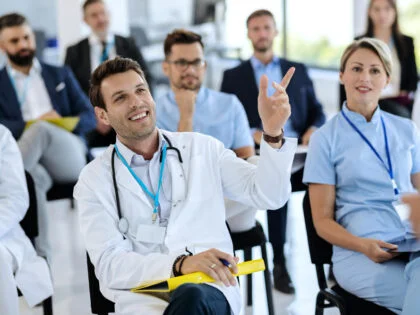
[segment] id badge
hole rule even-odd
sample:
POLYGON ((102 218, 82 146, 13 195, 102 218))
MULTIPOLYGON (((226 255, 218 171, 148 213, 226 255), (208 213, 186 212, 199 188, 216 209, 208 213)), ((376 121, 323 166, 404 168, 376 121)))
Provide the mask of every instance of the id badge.
POLYGON ((157 244, 163 244, 164 242, 165 237, 166 233, 166 227, 162 227, 157 224, 148 225, 144 224, 140 224, 139 226, 138 224, 136 239, 137 241, 141 242, 157 244))
POLYGON ((404 203, 400 201, 396 201, 392 203, 395 210, 399 216, 401 221, 407 221, 409 218, 411 209, 410 209, 409 205, 404 203))

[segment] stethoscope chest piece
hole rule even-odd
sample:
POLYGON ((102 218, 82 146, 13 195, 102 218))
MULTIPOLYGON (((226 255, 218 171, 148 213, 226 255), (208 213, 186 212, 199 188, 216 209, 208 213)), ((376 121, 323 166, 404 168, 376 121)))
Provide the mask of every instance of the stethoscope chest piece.
POLYGON ((118 230, 123 234, 127 234, 129 228, 129 224, 127 218, 123 217, 122 216, 118 222, 118 230))

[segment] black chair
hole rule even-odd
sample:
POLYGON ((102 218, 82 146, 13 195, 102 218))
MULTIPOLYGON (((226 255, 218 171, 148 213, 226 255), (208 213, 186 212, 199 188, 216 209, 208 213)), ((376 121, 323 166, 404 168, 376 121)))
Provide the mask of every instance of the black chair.
MULTIPOLYGON (((252 248, 256 246, 260 246, 263 260, 264 260, 266 267, 264 271, 264 276, 267 300, 267 304, 268 310, 269 315, 274 315, 274 307, 272 293, 271 281, 270 272, 268 266, 268 261, 266 247, 266 243, 267 241, 262 227, 260 223, 256 220, 256 225, 251 229, 247 231, 241 232, 230 232, 235 251, 238 250, 244 250, 244 260, 247 261, 252 259, 252 248)), ((246 276, 247 278, 247 305, 251 307, 253 302, 252 295, 252 274, 246 276)))
POLYGON ((115 311, 114 303, 105 298, 100 291, 98 279, 96 277, 93 264, 92 264, 89 256, 86 252, 89 286, 89 290, 91 306, 91 313, 101 315, 106 315, 115 311))
POLYGON ((337 284, 329 288, 327 284, 324 269, 324 264, 331 264, 332 250, 332 245, 320 237, 316 232, 313 222, 309 200, 309 195, 307 191, 303 200, 303 208, 311 261, 315 265, 318 281, 318 285, 320 290, 317 295, 316 302, 315 314, 320 315, 324 313, 324 309, 332 307, 337 307, 342 315, 389 315, 396 314, 385 308, 356 296, 346 291, 337 284))
MULTIPOLYGON (((25 233, 35 247, 35 239, 38 235, 38 230, 37 207, 36 197, 35 190, 35 185, 33 180, 30 174, 26 170, 25 172, 26 178, 28 191, 29 195, 29 207, 25 216, 21 221, 20 224, 25 233)), ((53 315, 52 302, 52 297, 50 296, 42 302, 44 315, 53 315)), ((21 294, 18 289, 19 297, 21 294)))
POLYGON ((47 200, 50 201, 65 199, 70 199, 71 201, 71 206, 72 210, 74 207, 73 190, 76 183, 76 182, 73 183, 54 183, 53 185, 47 193, 47 200))

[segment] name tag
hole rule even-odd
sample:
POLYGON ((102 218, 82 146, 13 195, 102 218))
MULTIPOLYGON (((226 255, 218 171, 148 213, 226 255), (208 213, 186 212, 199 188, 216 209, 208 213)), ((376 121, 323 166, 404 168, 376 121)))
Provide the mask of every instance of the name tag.
POLYGON ((411 210, 409 206, 409 205, 406 204, 401 202, 394 202, 393 205, 395 210, 399 216, 402 222, 403 221, 407 221, 409 218, 411 210))
POLYGON ((155 224, 146 225, 140 224, 139 226, 138 224, 136 239, 137 241, 141 242, 157 244, 163 244, 166 233, 166 227, 160 227, 159 225, 155 224))

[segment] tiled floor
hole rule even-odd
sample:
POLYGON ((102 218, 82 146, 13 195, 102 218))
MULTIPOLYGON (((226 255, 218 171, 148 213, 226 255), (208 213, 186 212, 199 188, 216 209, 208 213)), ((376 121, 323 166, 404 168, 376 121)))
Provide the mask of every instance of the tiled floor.
MULTIPOLYGON (((77 220, 77 209, 71 211, 69 200, 50 202, 49 207, 51 234, 54 252, 52 269, 55 292, 53 298, 53 309, 55 315, 84 315, 91 314, 90 309, 85 254, 77 220)), ((301 206, 303 193, 294 193, 291 199, 288 220, 288 244, 286 251, 290 273, 296 287, 296 294, 291 296, 282 294, 273 289, 276 315, 284 315, 288 314, 299 315, 313 314, 317 286, 315 270, 310 262, 303 217, 301 206)), ((254 306, 244 308, 243 314, 267 315, 264 284, 262 273, 256 273, 254 277, 254 306)), ((21 297, 20 304, 22 315, 42 315, 42 308, 29 309, 21 297)), ((261 211, 256 215, 265 228, 266 226, 266 214, 261 211)), ((338 310, 334 309, 324 313, 329 315, 338 314, 338 310)), ((260 253, 256 250, 253 257, 259 257, 260 253)), ((269 245, 269 257, 273 256, 269 245)))

